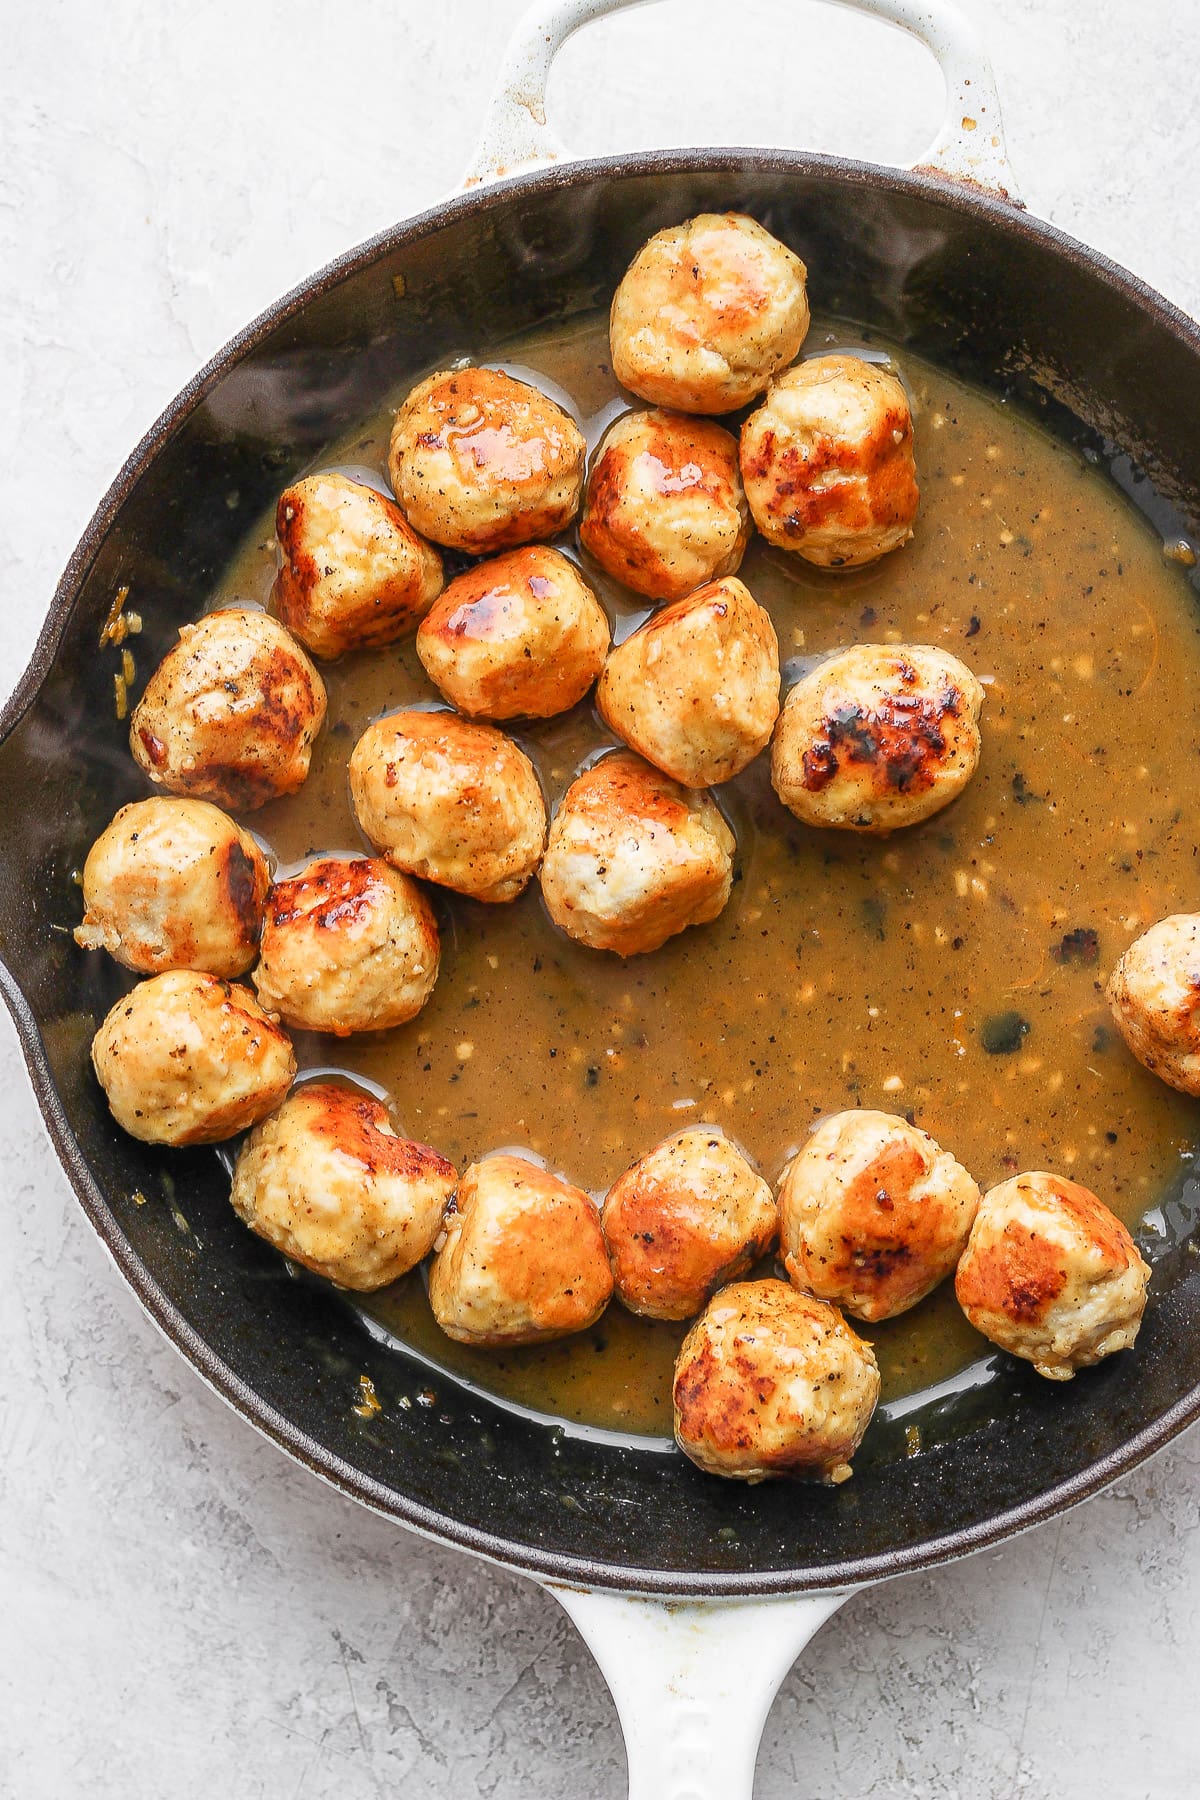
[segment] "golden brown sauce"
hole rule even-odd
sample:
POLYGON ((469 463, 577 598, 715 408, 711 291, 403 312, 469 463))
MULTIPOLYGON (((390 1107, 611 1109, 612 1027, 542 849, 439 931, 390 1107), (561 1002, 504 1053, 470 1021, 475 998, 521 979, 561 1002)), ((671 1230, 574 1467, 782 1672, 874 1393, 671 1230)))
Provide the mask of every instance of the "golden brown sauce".
MULTIPOLYGON (((818 655, 858 640, 942 644, 969 663, 986 685, 981 769, 960 801, 924 825, 883 840, 806 830, 773 799, 766 756, 719 794, 738 835, 741 867, 722 919, 628 963, 572 945, 549 924, 535 883, 516 904, 490 907, 434 891, 445 942, 440 982, 422 1015, 393 1033, 297 1043, 302 1066, 340 1067, 386 1091, 401 1127, 463 1165, 497 1146, 527 1147, 598 1196, 636 1156, 685 1123, 719 1122, 773 1179, 819 1117, 856 1104, 912 1115, 988 1186, 1019 1169, 1049 1167, 1087 1184, 1131 1224, 1163 1194, 1196 1134, 1196 1106, 1147 1075, 1119 1043, 1102 996, 1103 978, 1133 936, 1160 915, 1200 905, 1188 797, 1199 749, 1194 711, 1197 618, 1188 585, 1142 517, 1075 454, 999 403, 905 353, 895 358, 913 398, 922 499, 914 543, 862 572, 826 575, 754 540, 740 574, 774 618, 790 679, 818 655)), ((418 1274, 355 1303, 370 1320, 438 1366, 532 1410, 627 1433, 669 1433, 671 1362, 684 1328, 637 1321, 614 1305, 593 1332, 550 1346, 500 1354, 454 1346, 434 1326, 418 1274)), ((397 705, 436 699, 409 642, 326 666, 330 712, 305 789, 252 818, 288 872, 313 853, 362 847, 347 799, 346 759, 367 720, 397 705)), ((871 1330, 888 1399, 949 1379, 984 1352, 946 1285, 916 1310, 871 1330)), ((505 365, 566 391, 594 442, 620 405, 608 365, 604 321, 594 320, 508 348, 505 365)), ((555 804, 585 758, 612 739, 587 703, 561 718, 517 729, 555 804)), ((317 464, 382 476, 395 397, 317 464)), ((276 565, 268 520, 215 599, 266 602, 276 565)), ((622 637, 648 610, 582 559, 622 637)), ((864 345, 849 329, 815 325, 806 352, 864 345)))

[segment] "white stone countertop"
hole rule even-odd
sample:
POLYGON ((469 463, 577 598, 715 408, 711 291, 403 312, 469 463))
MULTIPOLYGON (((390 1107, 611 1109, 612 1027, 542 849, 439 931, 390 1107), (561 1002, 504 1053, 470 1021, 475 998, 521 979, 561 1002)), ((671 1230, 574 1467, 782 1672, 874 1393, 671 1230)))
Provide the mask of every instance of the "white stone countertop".
MULTIPOLYGON (((153 1330, 102 1254, 50 1152, 6 1015, 0 1019, 0 1795, 18 1800, 366 1800, 370 1797, 614 1800, 625 1792, 622 1737, 600 1676, 555 1602, 529 1583, 407 1535, 317 1484, 224 1407, 153 1330)), ((337 252, 442 195, 459 177, 518 1, 199 0, 50 1, 4 9, 0 88, 0 690, 24 666, 59 571, 104 488, 138 437, 197 366, 252 314, 337 252)), ((758 1773, 759 1800, 853 1800, 866 1795, 972 1800, 1171 1800, 1200 1794, 1198 1436, 1193 1432, 1114 1490, 998 1551, 859 1595, 826 1626, 787 1681, 767 1726, 758 1773)), ((1200 9, 1194 0, 966 0, 990 39, 1015 163, 1030 209, 1121 260, 1194 314, 1200 310, 1196 193, 1200 184, 1200 9)), ((892 33, 804 0, 672 0, 575 40, 551 90, 568 141, 584 153, 675 141, 798 142, 881 160, 916 155, 939 115, 940 82, 921 50, 892 33)))

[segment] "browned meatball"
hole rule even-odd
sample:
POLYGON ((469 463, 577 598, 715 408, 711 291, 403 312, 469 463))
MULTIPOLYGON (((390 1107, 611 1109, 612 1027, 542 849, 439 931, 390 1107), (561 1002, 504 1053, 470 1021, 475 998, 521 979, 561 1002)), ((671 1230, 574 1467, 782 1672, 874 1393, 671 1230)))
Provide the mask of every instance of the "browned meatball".
POLYGON ((1032 1363, 1040 1375, 1058 1382, 1135 1342, 1144 1310, 1150 1271, 1124 1225, 1093 1193, 1076 1183, 1046 1172, 1031 1172, 1007 1180, 984 1195, 955 1279, 958 1300, 973 1326, 1001 1348, 1032 1363))
POLYGON ((355 813, 366 837, 395 867, 487 902, 507 902, 521 893, 540 861, 546 833, 545 805, 534 767, 515 743, 490 726, 463 720, 453 713, 401 710, 375 722, 362 734, 350 758, 350 787, 355 813))
POLYGON ((944 650, 922 645, 857 645, 826 660, 801 679, 789 693, 777 724, 772 755, 772 782, 779 799, 805 824, 881 834, 922 821, 955 800, 976 770, 981 748, 978 720, 984 696, 982 685, 962 662, 944 650))
POLYGON ((741 470, 747 499, 757 528, 767 540, 823 568, 851 567, 871 562, 909 540, 919 500, 912 445, 912 419, 903 386, 889 371, 850 355, 836 354, 808 359, 773 382, 761 407, 744 424, 741 436, 741 470))
POLYGON ((300 874, 272 887, 261 941, 261 958, 252 976, 261 1003, 294 1028, 343 1034, 392 1028, 415 1017, 430 996, 438 974, 441 942, 432 909, 415 882, 377 858, 324 858, 309 864, 300 874))
POLYGON ((619 1299, 633 1312, 657 1319, 686 1319, 701 1310, 715 1288, 746 1273, 774 1240, 778 1218, 771 1189, 718 1127, 696 1126, 668 1138, 627 1170, 609 1191, 602 1210, 602 1225, 619 1299))
POLYGON ((411 392, 397 415, 391 438, 389 471, 393 492, 414 528, 437 543, 481 555, 553 535, 569 525, 578 508, 587 445, 574 420, 543 392, 504 373, 482 367, 434 373, 411 392))
POLYGON ((233 810, 250 810, 297 789, 308 775, 312 746, 326 714, 324 683, 302 649, 278 621, 252 609, 223 608, 179 629, 180 642, 168 652, 150 678, 130 721, 130 747, 136 760, 153 782, 171 792, 195 794, 233 810))
POLYGON ((452 1339, 476 1345, 501 1346, 543 1341, 585 1329, 601 1315, 612 1293, 612 1281, 596 1208, 587 1194, 525 1159, 499 1154, 471 1166, 463 1176, 445 1219, 445 1236, 439 1244, 430 1270, 429 1299, 437 1323, 452 1339))
POLYGON ((707 792, 683 788, 630 752, 608 754, 578 777, 565 794, 552 823, 541 873, 542 892, 553 921, 572 937, 589 946, 627 956, 655 950, 673 934, 716 918, 730 897, 735 838, 707 792))
POLYGON ((673 1393, 676 1441, 688 1457, 706 1472, 751 1482, 788 1474, 839 1483, 851 1476, 850 1459, 861 1441, 879 1398, 880 1378, 872 1348, 857 1337, 835 1307, 774 1280, 733 1284, 721 1290, 686 1336, 676 1361, 673 1393))
POLYGON ((1151 926, 1128 947, 1110 976, 1106 993, 1117 1024, 1128 1047, 1144 1066, 1174 1088, 1194 1096, 1200 1095, 1200 914, 1175 914, 1151 926))
POLYGON ((416 625, 442 587, 442 564, 437 552, 414 531, 393 499, 341 473, 332 472, 304 478, 283 491, 276 510, 276 534, 283 560, 274 588, 274 605, 280 619, 315 656, 333 659, 354 648, 390 643, 416 625))
POLYGON ((608 726, 651 763, 687 786, 703 787, 727 781, 747 767, 768 744, 779 710, 779 668, 777 639, 770 617, 739 580, 732 577, 711 584, 655 614, 608 656, 596 695, 597 706, 608 726))
POLYGON ((579 540, 609 574, 635 591, 658 601, 679 599, 703 583, 738 570, 749 536, 748 510, 739 474, 737 440, 713 422, 660 411, 631 412, 615 420, 602 441, 589 474, 579 540))
POLYGON ((552 716, 577 704, 597 679, 611 638, 607 618, 594 593, 571 560, 549 546, 521 547, 473 567, 449 583, 417 632, 417 651, 426 671, 444 695, 464 714, 497 719, 552 716))

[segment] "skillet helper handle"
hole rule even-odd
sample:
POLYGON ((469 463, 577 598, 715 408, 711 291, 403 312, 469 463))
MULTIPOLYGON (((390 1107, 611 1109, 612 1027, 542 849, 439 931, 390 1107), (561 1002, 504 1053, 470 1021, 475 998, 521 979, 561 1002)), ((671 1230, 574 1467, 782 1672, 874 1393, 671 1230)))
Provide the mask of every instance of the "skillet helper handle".
POLYGON ((569 1614, 595 1658, 611 1690, 622 1725, 629 1767, 629 1800, 752 1800, 757 1753, 763 1728, 779 1686, 803 1648, 848 1595, 844 1593, 807 1595, 771 1600, 682 1603, 546 1585, 569 1614))
MULTIPOLYGON (((937 136, 911 167, 969 184, 1021 205, 1007 155, 996 88, 988 56, 977 30, 951 0, 830 0, 834 3, 873 16, 914 36, 938 59, 946 84, 945 112, 937 136)), ((646 4, 649 0, 534 0, 518 23, 503 61, 476 151, 462 182, 465 189, 567 160, 567 151, 547 121, 546 102, 548 75, 557 52, 577 30, 611 13, 646 4)))

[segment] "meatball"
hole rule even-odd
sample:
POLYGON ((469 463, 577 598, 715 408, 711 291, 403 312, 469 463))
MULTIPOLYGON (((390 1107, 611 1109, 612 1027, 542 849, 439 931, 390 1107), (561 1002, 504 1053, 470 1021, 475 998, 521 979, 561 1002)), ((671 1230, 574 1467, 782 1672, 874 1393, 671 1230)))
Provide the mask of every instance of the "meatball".
POLYGON ((612 1294, 612 1281, 596 1207, 587 1194, 532 1163, 514 1155, 497 1155, 468 1167, 446 1215, 444 1239, 440 1241, 430 1269, 429 1300, 440 1329, 459 1342, 483 1346, 518 1345, 548 1340, 586 1329, 602 1314, 612 1294))
POLYGON ((880 1379, 872 1348, 855 1335, 835 1306, 796 1291, 780 1280, 736 1283, 721 1290, 687 1334, 676 1361, 673 1393, 676 1440, 685 1454, 706 1472, 752 1482, 789 1474, 838 1483, 851 1476, 850 1459, 860 1443, 879 1399, 880 1379))
POLYGON ((735 838, 709 793, 683 788, 630 752, 608 754, 578 777, 565 794, 552 823, 541 873, 541 888, 551 918, 568 935, 591 948, 611 950, 623 956, 652 951, 686 927, 714 920, 725 906, 731 890, 735 838))
POLYGON ((349 767, 352 802, 359 823, 368 840, 395 867, 486 902, 509 902, 522 891, 540 861, 546 834, 545 803, 533 765, 515 743, 490 726, 463 720, 451 713, 399 710, 369 726, 353 749, 349 767))
POLYGON ((242 973, 255 961, 270 877, 268 862, 255 840, 217 807, 196 799, 155 797, 124 806, 93 845, 84 866, 82 884, 85 912, 74 938, 83 949, 103 948, 126 967, 147 974, 181 968, 228 978, 242 973))
POLYGON ((596 597, 574 564, 557 550, 541 545, 516 549, 466 571, 451 582, 419 628, 416 645, 421 662, 440 691, 463 713, 497 719, 552 716, 578 704, 597 678, 610 642, 608 620, 596 597))
POLYGON ((150 678, 130 720, 131 752, 152 782, 174 793, 193 793, 235 810, 251 810, 299 788, 307 776, 313 743, 325 718, 326 694, 322 680, 302 649, 280 623, 264 613, 244 608, 224 608, 180 628, 180 642, 168 652, 150 678))
POLYGON ((744 769, 768 744, 779 710, 779 668, 777 639, 770 617, 738 579, 730 578, 703 587, 689 597, 657 612, 608 656, 597 692, 597 707, 610 728, 659 769, 691 788, 727 781, 744 769))
POLYGON ((294 1028, 344 1035, 399 1026, 419 1013, 433 989, 439 969, 440 943, 436 921, 428 901, 413 881, 378 859, 327 858, 311 862, 300 874, 272 888, 262 936, 261 959, 252 976, 261 1004, 294 1028))
POLYGON ((778 722, 772 753, 772 782, 779 799, 805 824, 881 834, 920 822, 945 807, 963 790, 978 765, 981 743, 978 720, 985 692, 974 674, 952 654, 933 647, 914 645, 858 645, 837 654, 805 675, 789 693, 778 722))
POLYGON ((274 588, 274 605, 280 619, 315 656, 333 659, 354 648, 390 643, 415 626, 442 588, 442 566, 439 554, 414 531, 395 502, 370 487, 335 471, 306 478, 285 489, 277 505, 276 534, 283 560, 274 588))
POLYGON ((614 374, 625 387, 652 403, 694 413, 725 413, 750 403, 798 352, 809 327, 805 266, 800 258, 753 219, 737 213, 702 214, 656 234, 638 252, 616 290, 611 309, 610 330, 614 374))
POLYGON ((115 1003, 95 1035, 92 1046, 93 1066, 117 1123, 141 1141, 178 1146, 218 1142, 243 1131, 281 1103, 295 1077, 296 1063, 289 1037, 266 1015, 249 989, 202 973, 172 970, 143 981, 115 1003))
POLYGON ((749 537, 749 515, 738 469, 736 439, 715 423, 660 411, 630 412, 617 419, 602 441, 589 473, 579 540, 609 574, 638 593, 658 601, 680 599, 702 583, 737 571, 749 537))
POLYGON ((249 1227, 291 1259, 347 1289, 371 1291, 390 1284, 416 1265, 432 1248, 457 1179, 453 1165, 428 1146, 397 1136, 384 1103, 347 1085, 331 1082, 308 1082, 250 1134, 236 1159, 231 1194, 232 1207, 249 1227))
POLYGON ((979 1203, 979 1189, 970 1175, 927 1134, 894 1115, 857 1109, 826 1118, 788 1166, 779 1190, 779 1219, 782 1259, 793 1284, 869 1322, 890 1318, 915 1305, 953 1270, 965 1246, 979 1203))
POLYGON ((587 444, 573 419, 545 394, 507 374, 483 367, 437 372, 419 384, 399 409, 391 435, 389 473, 395 496, 415 529, 440 544, 480 555, 557 534, 571 523, 579 506, 587 444))
POLYGON ((957 1298, 971 1324, 999 1347, 1034 1364, 1038 1373, 1057 1382, 1134 1343, 1144 1310, 1150 1271, 1124 1225, 1087 1188, 1052 1174, 1032 1171, 1005 1181, 984 1195, 955 1279, 957 1298))
POLYGON ((773 382, 762 406, 746 420, 741 432, 741 470, 749 507, 759 531, 769 541, 824 569, 868 564, 910 540, 919 499, 912 443, 912 419, 901 381, 880 366, 840 353, 808 359, 773 382))
POLYGON ((1193 1096, 1200 1095, 1200 915, 1175 914, 1153 925, 1129 946, 1108 979, 1107 997, 1126 1045, 1145 1067, 1173 1087, 1193 1096))
POLYGON ((774 1240, 778 1217, 771 1189, 718 1127, 700 1126, 684 1130, 659 1144, 617 1180, 602 1206, 602 1226, 619 1299, 634 1313, 657 1319, 685 1319, 700 1311, 717 1287, 746 1273, 774 1240))

